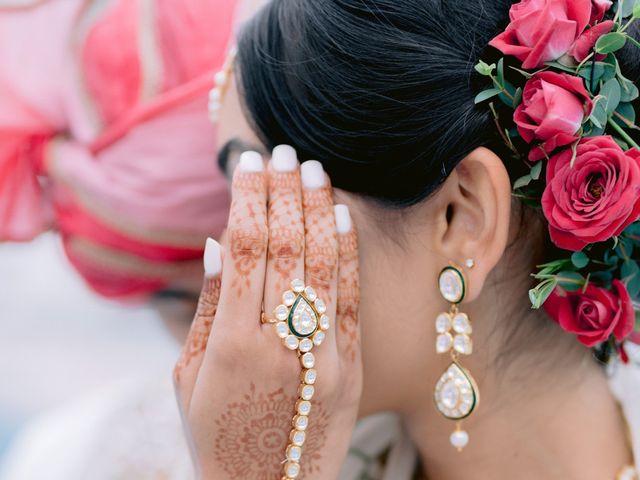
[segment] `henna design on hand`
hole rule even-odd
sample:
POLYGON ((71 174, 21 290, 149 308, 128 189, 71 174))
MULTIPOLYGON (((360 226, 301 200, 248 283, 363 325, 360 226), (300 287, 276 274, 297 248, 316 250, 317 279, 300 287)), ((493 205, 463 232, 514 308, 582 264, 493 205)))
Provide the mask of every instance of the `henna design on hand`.
MULTIPOLYGON (((229 404, 226 412, 216 420, 217 434, 214 442, 216 460, 230 477, 246 480, 279 480, 282 475, 282 464, 292 425, 296 396, 285 394, 282 388, 269 392, 256 392, 255 384, 251 383, 249 392, 239 401, 229 404)), ((320 402, 314 402, 304 447, 301 477, 320 472, 321 453, 325 445, 328 416, 320 402)))
POLYGON ((180 380, 180 374, 191 362, 194 358, 204 355, 215 315, 220 292, 221 280, 220 275, 213 278, 205 278, 204 284, 198 302, 197 309, 179 359, 174 370, 174 377, 177 382, 180 380))
POLYGON ((328 303, 332 302, 330 286, 336 273, 337 259, 337 235, 335 229, 335 223, 332 192, 330 185, 321 188, 311 190, 303 189, 303 203, 305 215, 305 274, 309 280, 305 283, 312 285, 323 299, 328 303))
POLYGON ((340 255, 337 309, 337 325, 341 334, 346 340, 346 356, 355 362, 359 339, 358 331, 360 294, 359 278, 358 240, 356 232, 353 228, 349 233, 339 236, 339 249, 340 255))
POLYGON ((302 259, 304 247, 304 233, 302 205, 300 189, 300 175, 298 170, 293 172, 272 172, 270 180, 270 198, 268 210, 270 236, 268 250, 268 258, 278 275, 275 287, 278 291, 286 289, 298 264, 298 260, 302 259))
POLYGON ((243 291, 250 288, 250 275, 256 267, 259 260, 263 257, 267 246, 266 231, 266 214, 255 203, 247 199, 247 197, 254 198, 258 196, 266 199, 266 181, 264 176, 253 173, 237 172, 234 180, 231 213, 229 221, 230 229, 228 233, 229 237, 230 255, 238 274, 231 285, 240 297, 243 291))

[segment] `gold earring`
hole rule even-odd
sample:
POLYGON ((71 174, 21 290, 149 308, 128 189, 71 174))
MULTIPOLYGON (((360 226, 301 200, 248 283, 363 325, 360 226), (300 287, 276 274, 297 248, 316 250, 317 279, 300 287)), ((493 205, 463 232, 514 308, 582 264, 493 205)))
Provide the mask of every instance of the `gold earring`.
MULTIPOLYGON (((462 302, 465 296, 467 287, 465 277, 461 269, 453 265, 445 267, 440 273, 438 282, 440 293, 450 305, 449 311, 439 314, 436 319, 436 353, 441 354, 450 353, 451 362, 437 382, 434 391, 434 399, 437 410, 446 418, 456 422, 455 430, 450 436, 450 443, 460 451, 466 446, 469 440, 468 433, 461 428, 461 421, 472 413, 479 403, 479 393, 477 385, 470 373, 461 364, 459 359, 461 355, 471 355, 473 348, 471 337, 472 329, 470 321, 467 315, 459 311, 458 304, 462 302)), ((466 265, 473 265, 472 261, 467 260, 466 265)))

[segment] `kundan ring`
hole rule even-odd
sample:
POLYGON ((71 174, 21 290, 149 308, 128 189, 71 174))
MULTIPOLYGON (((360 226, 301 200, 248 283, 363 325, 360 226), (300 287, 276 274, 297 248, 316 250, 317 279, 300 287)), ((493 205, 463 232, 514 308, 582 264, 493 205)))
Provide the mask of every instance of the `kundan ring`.
POLYGON ((315 392, 315 385, 317 374, 315 367, 315 357, 311 351, 314 346, 319 346, 325 338, 325 333, 330 325, 330 320, 326 313, 326 304, 319 298, 313 288, 305 285, 301 279, 294 279, 290 285, 290 290, 285 291, 282 297, 283 303, 274 309, 275 320, 266 319, 264 313, 261 318, 261 323, 274 323, 276 333, 286 347, 297 352, 302 368, 298 393, 289 441, 285 453, 284 467, 282 480, 291 480, 299 477, 301 469, 300 462, 302 451, 302 446, 305 440, 311 406, 311 399, 315 392))

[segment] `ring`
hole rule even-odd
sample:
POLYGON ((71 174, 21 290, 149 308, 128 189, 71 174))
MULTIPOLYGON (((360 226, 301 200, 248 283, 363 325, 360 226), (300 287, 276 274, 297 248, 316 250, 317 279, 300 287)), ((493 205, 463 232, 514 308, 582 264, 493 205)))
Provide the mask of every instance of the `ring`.
POLYGON ((277 323, 277 320, 270 318, 267 317, 264 311, 262 311, 261 314, 260 322, 262 325, 266 324, 270 324, 277 323))
POLYGON ((274 309, 275 320, 267 319, 265 315, 261 319, 263 323, 275 323, 276 334, 282 339, 285 346, 291 350, 298 350, 303 353, 309 352, 313 347, 321 344, 330 325, 329 317, 325 314, 326 310, 326 304, 317 295, 314 289, 310 286, 306 286, 302 280, 294 279, 290 285, 291 289, 284 292, 282 296, 283 303, 274 309))
POLYGON ((298 478, 301 470, 300 463, 302 452, 302 446, 305 440, 311 406, 311 400, 315 392, 315 385, 317 374, 315 367, 315 357, 311 351, 314 346, 319 346, 325 338, 325 333, 330 326, 330 320, 326 313, 327 307, 312 287, 306 286, 302 280, 294 279, 290 285, 291 289, 284 292, 282 296, 282 304, 277 306, 274 310, 275 320, 269 319, 262 312, 261 323, 274 323, 275 332, 281 339, 286 348, 297 351, 302 369, 298 391, 298 396, 295 406, 295 415, 292 420, 292 429, 289 436, 289 442, 286 448, 282 480, 290 480, 298 478))

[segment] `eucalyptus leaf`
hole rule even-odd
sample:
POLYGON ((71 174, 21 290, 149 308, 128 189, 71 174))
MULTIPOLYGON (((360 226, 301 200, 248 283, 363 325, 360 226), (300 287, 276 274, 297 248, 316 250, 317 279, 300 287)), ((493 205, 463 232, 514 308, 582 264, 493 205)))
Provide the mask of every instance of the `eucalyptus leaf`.
POLYGON ((629 149, 629 145, 623 140, 616 136, 614 136, 612 137, 615 142, 621 149, 625 151, 629 149))
POLYGON ((594 104, 592 110, 589 120, 598 128, 604 128, 607 122, 608 117, 606 108, 607 100, 605 96, 598 95, 594 100, 594 104))
POLYGON ((530 173, 531 178, 534 180, 539 180, 542 169, 542 163, 543 162, 539 161, 532 166, 530 173))
POLYGON ((640 18, 640 3, 638 2, 632 2, 634 3, 632 11, 632 16, 635 18, 640 18))
POLYGON ((631 127, 628 123, 634 124, 636 117, 635 111, 631 103, 621 102, 618 106, 615 111, 620 117, 614 114, 613 119, 617 124, 624 128, 629 128, 631 127))
POLYGON ((504 58, 500 58, 500 59, 497 64, 497 79, 500 85, 504 85, 505 80, 504 79, 504 58))
POLYGON ((626 285, 630 295, 633 297, 637 297, 640 292, 640 267, 637 262, 632 260, 628 260, 622 265, 621 269, 621 273, 622 279, 625 284, 626 285))
POLYGON ((589 264, 590 259, 589 258, 585 253, 581 251, 577 251, 572 254, 571 259, 571 260, 573 264, 576 268, 581 269, 585 267, 589 264))
POLYGON ((489 88, 478 93, 474 99, 474 104, 478 104, 491 98, 501 93, 501 91, 497 88, 489 88))
POLYGON ((620 84, 621 88, 621 93, 620 102, 630 102, 636 99, 640 94, 638 89, 634 83, 628 79, 624 77, 619 77, 620 84))
POLYGON ((622 8, 620 17, 626 18, 632 15, 637 4, 637 0, 622 0, 616 3, 616 10, 622 8))
POLYGON ((623 48, 626 42, 626 36, 622 33, 617 32, 613 32, 604 35, 599 38, 596 42, 595 49, 594 47, 596 53, 605 54, 612 53, 623 48))
MULTIPOLYGON (((606 99, 605 105, 606 117, 608 118, 615 110, 620 102, 621 96, 621 89, 620 84, 616 78, 606 81, 600 90, 599 95, 604 96, 606 99)), ((606 118, 605 121, 603 124, 606 123, 606 118)))
POLYGON ((513 185, 513 190, 516 190, 526 186, 530 184, 533 179, 532 178, 530 174, 527 174, 515 180, 514 184, 513 185))
POLYGON ((515 92, 513 99, 512 106, 514 109, 521 103, 523 90, 521 87, 518 87, 515 92))
POLYGON ((583 287, 585 283, 585 279, 580 273, 573 271, 563 271, 557 274, 556 279, 559 285, 563 288, 568 291, 575 291, 579 290, 583 287))

